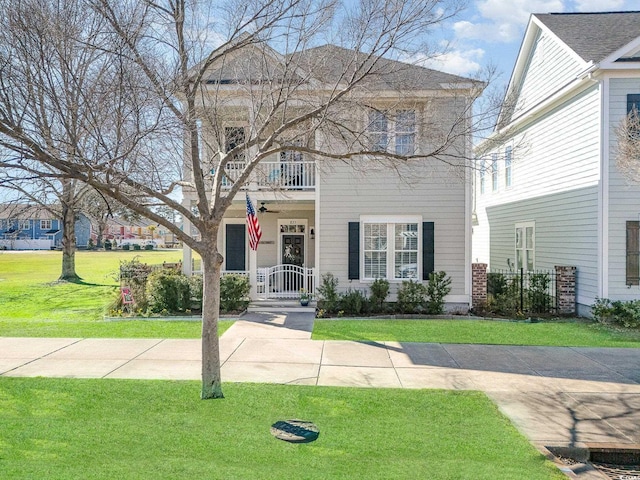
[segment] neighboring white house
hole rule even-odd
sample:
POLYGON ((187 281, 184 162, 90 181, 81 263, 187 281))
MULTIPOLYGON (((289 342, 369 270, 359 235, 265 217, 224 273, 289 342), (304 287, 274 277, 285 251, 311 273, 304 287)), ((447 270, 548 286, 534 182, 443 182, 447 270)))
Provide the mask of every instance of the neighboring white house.
MULTIPOLYGON (((241 272, 254 278, 252 296, 256 298, 279 298, 296 297, 301 287, 314 291, 324 273, 332 273, 339 281, 339 290, 350 288, 364 290, 377 278, 387 278, 392 285, 392 292, 404 280, 426 280, 430 272, 444 270, 452 279, 452 290, 447 299, 449 308, 468 308, 471 294, 471 216, 472 198, 470 164, 471 155, 470 137, 460 137, 443 155, 455 166, 433 159, 416 161, 404 166, 384 166, 379 162, 362 160, 356 163, 343 159, 316 158, 306 153, 286 151, 262 161, 225 216, 218 245, 224 257, 224 272, 241 272), (250 251, 245 220, 245 190, 255 206, 263 234, 257 252, 250 251), (306 278, 291 278, 280 272, 292 264, 306 270, 306 278)), ((467 79, 408 64, 385 60, 389 73, 365 85, 351 111, 346 112, 361 125, 366 122, 368 134, 379 142, 373 149, 382 148, 401 154, 408 152, 426 153, 434 141, 433 131, 450 132, 455 118, 467 112, 477 85, 467 79)), ((209 146, 208 155, 215 155, 216 150, 228 151, 244 139, 257 109, 247 98, 246 91, 237 86, 240 82, 217 69, 215 79, 206 79, 206 89, 227 95, 230 114, 224 124, 223 141, 216 140, 205 121, 201 125, 204 143, 209 146)), ((301 78, 309 78, 305 85, 310 96, 334 86, 342 67, 355 52, 328 45, 307 50, 299 54, 297 71, 301 78), (304 64, 315 66, 304 71, 304 64)), ((330 149, 333 140, 324 130, 311 133, 304 141, 311 145, 330 149)), ((234 54, 227 64, 251 65, 251 59, 243 59, 242 54, 251 55, 251 50, 234 54)), ((230 179, 244 167, 243 158, 227 166, 225 175, 230 179)), ((185 248, 184 266, 192 265, 191 251, 185 248)), ((185 189, 184 205, 192 205, 192 198, 185 189)))
POLYGON ((504 105, 493 135, 475 148, 478 168, 475 185, 475 211, 477 219, 473 233, 473 260, 488 263, 492 269, 551 269, 557 265, 577 266, 577 307, 580 314, 587 314, 596 297, 624 300, 637 299, 640 293, 638 242, 638 222, 640 218, 640 186, 630 184, 616 167, 616 128, 634 106, 640 105, 640 12, 535 14, 531 16, 509 85, 504 105))

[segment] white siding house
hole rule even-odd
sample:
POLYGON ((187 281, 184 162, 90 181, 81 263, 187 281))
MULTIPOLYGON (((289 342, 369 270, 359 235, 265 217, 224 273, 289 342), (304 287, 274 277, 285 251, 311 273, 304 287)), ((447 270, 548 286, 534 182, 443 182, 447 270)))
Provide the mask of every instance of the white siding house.
POLYGON ((531 17, 511 79, 505 103, 493 134, 476 148, 477 163, 486 167, 476 175, 475 204, 477 220, 473 234, 474 261, 486 262, 493 269, 523 268, 530 269, 552 269, 555 265, 577 266, 577 305, 579 313, 588 315, 590 306, 597 297, 625 300, 639 297, 640 287, 637 281, 629 282, 626 249, 627 221, 638 221, 640 213, 640 186, 629 183, 617 168, 615 128, 626 115, 629 96, 640 92, 640 12, 574 14, 536 14, 531 17), (495 163, 498 173, 497 189, 491 183, 491 169, 495 163), (518 233, 529 234, 519 245, 518 233))
MULTIPOLYGON (((332 273, 339 281, 339 290, 356 289, 366 291, 375 278, 387 278, 392 285, 392 294, 403 280, 426 281, 430 272, 444 270, 452 279, 452 290, 446 300, 449 309, 468 309, 471 297, 471 231, 472 187, 470 136, 461 134, 440 157, 450 160, 445 163, 428 154, 441 133, 450 130, 455 119, 466 116, 478 85, 467 79, 408 64, 385 60, 384 67, 389 70, 358 91, 345 120, 359 126, 366 125, 367 134, 380 143, 368 150, 383 148, 402 155, 408 150, 423 158, 392 164, 365 158, 330 158, 304 152, 284 152, 262 160, 226 213, 217 244, 224 257, 223 273, 234 272, 248 275, 252 280, 252 297, 258 299, 298 297, 300 287, 315 289, 324 273, 332 273), (246 192, 256 208, 262 232, 257 252, 250 249, 245 224, 246 192), (268 276, 285 265, 306 269, 307 279, 281 282, 268 276)), ((215 137, 213 126, 201 123, 202 135, 209 155, 229 147, 232 141, 243 142, 245 133, 255 130, 251 117, 259 110, 237 85, 242 82, 224 78, 206 83, 205 88, 225 92, 225 114, 221 113, 225 138, 215 137)), ((355 52, 328 45, 301 52, 295 73, 308 80, 309 95, 320 95, 331 87, 340 68, 335 65, 355 52), (304 72, 305 64, 317 66, 304 72)), ((318 130, 304 140, 316 150, 331 151, 337 140, 326 130, 318 130)), ((191 252, 185 248, 184 265, 192 265, 191 252)), ((234 181, 234 164, 226 167, 226 176, 234 181)), ((183 204, 192 205, 193 198, 185 190, 183 204)), ((229 62, 244 63, 239 56, 229 62)), ((243 168, 243 161, 239 158, 237 169, 243 168)))

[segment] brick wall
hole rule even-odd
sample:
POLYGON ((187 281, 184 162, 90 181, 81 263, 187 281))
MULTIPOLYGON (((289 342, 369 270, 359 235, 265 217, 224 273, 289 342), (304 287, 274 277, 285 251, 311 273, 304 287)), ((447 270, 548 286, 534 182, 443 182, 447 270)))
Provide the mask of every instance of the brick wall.
POLYGON ((556 276, 556 288, 558 313, 564 315, 571 315, 576 313, 576 267, 568 266, 555 266, 556 276))
POLYGON ((487 264, 483 263, 472 263, 472 308, 475 309, 481 308, 485 306, 487 299, 487 264))

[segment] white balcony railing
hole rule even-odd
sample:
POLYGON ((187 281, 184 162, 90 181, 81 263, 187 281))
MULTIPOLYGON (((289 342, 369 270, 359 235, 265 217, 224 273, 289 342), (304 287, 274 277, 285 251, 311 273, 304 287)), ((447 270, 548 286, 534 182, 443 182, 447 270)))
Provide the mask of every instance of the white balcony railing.
MULTIPOLYGON (((275 161, 269 161, 265 162, 261 162, 253 171, 248 184, 254 183, 259 189, 309 190, 315 189, 316 183, 316 176, 315 161, 287 161, 283 162, 275 161)), ((227 165, 225 178, 223 181, 223 187, 229 187, 233 181, 237 180, 245 168, 245 162, 231 162, 227 165)))

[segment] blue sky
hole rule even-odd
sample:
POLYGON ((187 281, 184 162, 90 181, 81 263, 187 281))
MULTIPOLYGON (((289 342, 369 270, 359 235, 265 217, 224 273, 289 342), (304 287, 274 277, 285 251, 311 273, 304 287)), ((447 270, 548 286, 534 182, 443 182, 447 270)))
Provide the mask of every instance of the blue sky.
POLYGON ((498 83, 507 83, 514 65, 521 41, 531 13, 617 11, 640 10, 640 0, 468 0, 468 7, 459 17, 442 25, 442 34, 448 39, 440 45, 448 44, 444 54, 428 62, 428 67, 464 76, 474 76, 488 65, 496 66, 499 74, 498 83))

